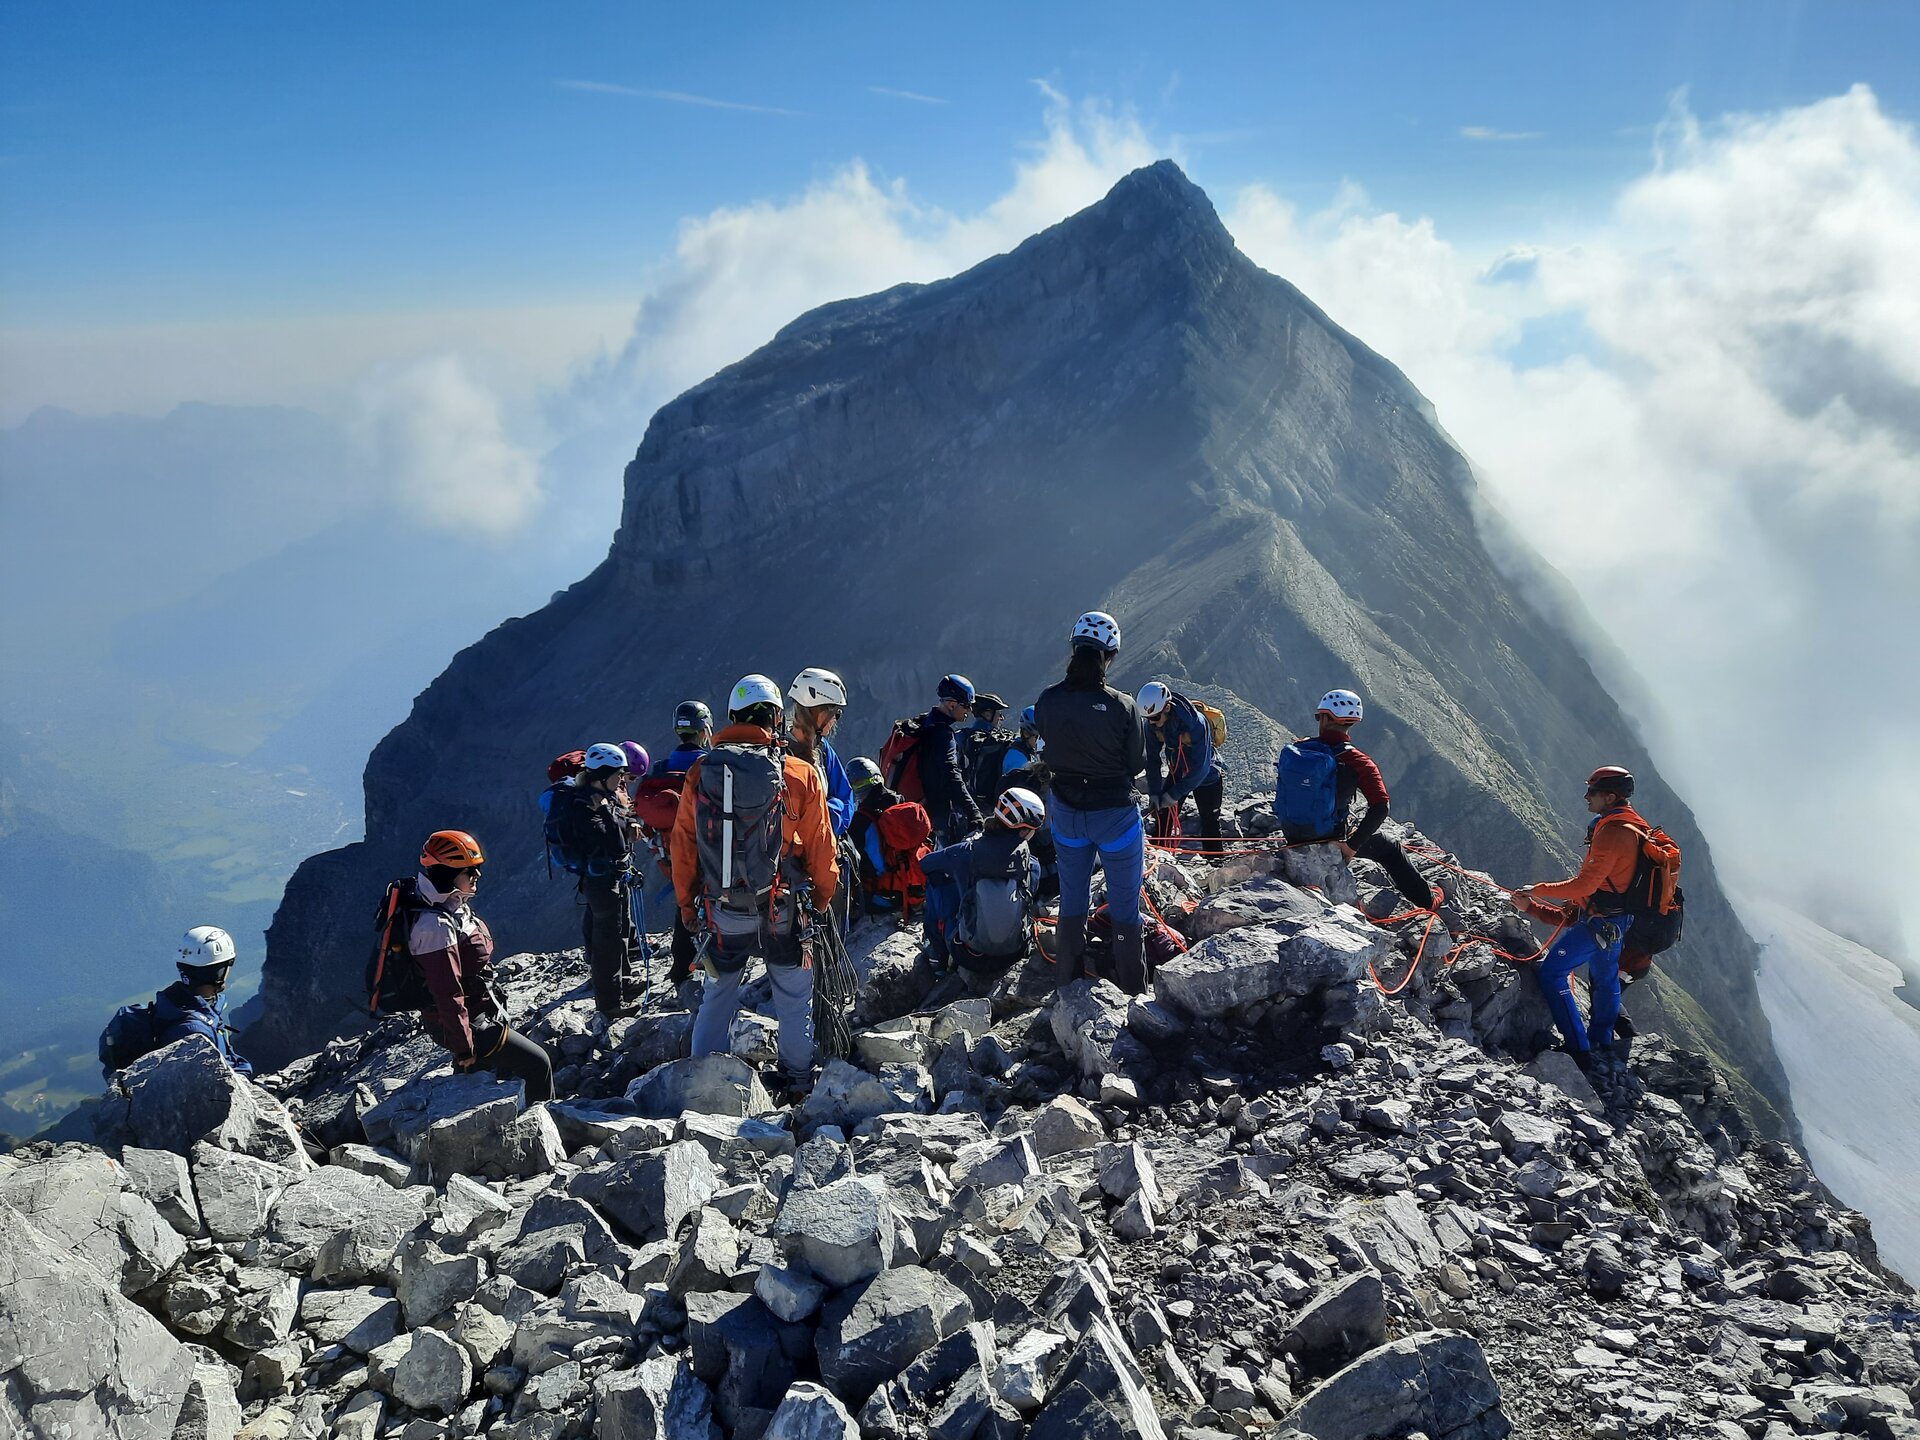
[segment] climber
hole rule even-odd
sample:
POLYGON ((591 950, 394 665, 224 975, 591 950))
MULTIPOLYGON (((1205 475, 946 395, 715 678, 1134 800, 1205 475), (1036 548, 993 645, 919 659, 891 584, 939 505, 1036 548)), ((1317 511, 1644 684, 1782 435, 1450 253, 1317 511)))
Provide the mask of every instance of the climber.
POLYGON ((1017 736, 998 727, 1008 707, 1002 697, 981 691, 972 700, 972 717, 955 730, 963 780, 982 813, 990 809, 1001 790, 1005 763, 1017 736))
MULTIPOLYGON (((659 876, 649 866, 646 881, 649 896, 671 888, 671 838, 687 771, 712 743, 712 713, 706 704, 689 699, 676 707, 673 719, 676 741, 673 751, 653 762, 644 779, 634 781, 634 810, 645 828, 644 835, 665 873, 659 876)), ((676 987, 692 977, 696 956, 695 940, 681 920, 678 905, 674 905, 668 981, 676 987)))
POLYGON ((1285 745, 1276 764, 1278 779, 1274 809, 1286 839, 1293 844, 1333 843, 1347 860, 1366 859, 1381 865, 1403 897, 1421 911, 1435 908, 1434 891, 1398 844, 1378 832, 1389 813, 1389 793, 1377 764, 1351 742, 1350 733, 1364 716, 1363 700, 1352 690, 1335 689, 1323 696, 1315 712, 1319 736, 1285 745), (1357 792, 1368 802, 1360 822, 1348 829, 1352 802, 1357 792))
POLYGON ((553 1095, 551 1059, 542 1046, 512 1029, 494 984, 491 931, 471 908, 486 859, 477 841, 467 832, 444 829, 429 836, 422 849, 406 943, 432 999, 420 1012, 425 1029, 451 1053, 456 1071, 486 1070, 503 1079, 523 1081, 528 1103, 548 1101, 553 1095))
POLYGON ((968 720, 977 692, 963 675, 949 674, 938 683, 938 702, 922 720, 914 761, 929 817, 943 843, 950 843, 981 829, 982 821, 978 803, 965 783, 956 726, 968 720))
POLYGON ((1524 885, 1512 893, 1513 907, 1537 919, 1564 927, 1545 957, 1538 961, 1536 976, 1567 1049, 1583 1070, 1592 1068, 1596 1056, 1611 1056, 1621 1004, 1619 957, 1633 915, 1624 913, 1642 851, 1642 836, 1651 827, 1631 806, 1636 781, 1625 767, 1610 765, 1597 768, 1588 779, 1585 796, 1587 810, 1595 817, 1588 825, 1586 854, 1578 873, 1569 880, 1524 885), (1591 1013, 1590 1023, 1584 1023, 1572 992, 1571 974, 1582 965, 1587 965, 1591 1013))
POLYGON ((1028 953, 1037 907, 1040 866, 1029 852, 1028 841, 1047 816, 1041 798, 1029 790, 1012 786, 999 797, 981 833, 928 854, 919 861, 927 880, 925 933, 936 966, 957 965, 966 978, 970 994, 984 994, 990 983, 1028 953))
POLYGON ((642 780, 650 771, 651 759, 645 747, 637 741, 622 741, 619 747, 627 757, 626 776, 616 793, 616 803, 631 816, 633 810, 633 795, 642 780))
POLYGON ((1111 615, 1095 611, 1081 615, 1070 633, 1071 652, 1064 680, 1045 690, 1035 705, 1036 727, 1044 742, 1052 778, 1050 810, 1062 892, 1055 951, 1060 984, 1082 977, 1095 855, 1105 873, 1108 906, 1115 926, 1115 974, 1122 986, 1136 993, 1145 988, 1144 933, 1139 911, 1146 839, 1135 797, 1134 779, 1146 767, 1144 725, 1132 697, 1107 685, 1105 676, 1120 646, 1120 630, 1111 615))
POLYGON ((816 765, 821 773, 835 837, 844 836, 850 828, 857 803, 846 771, 829 741, 848 703, 846 687, 837 673, 811 666, 796 676, 787 694, 790 717, 788 729, 788 751, 816 765))
POLYGON ((616 797, 627 776, 629 757, 619 745, 603 742, 587 747, 582 769, 573 785, 554 789, 554 825, 566 869, 578 875, 578 890, 584 903, 583 934, 597 1013, 607 1021, 634 1012, 640 999, 632 961, 636 941, 628 893, 631 852, 637 826, 631 814, 620 806, 616 797))
POLYGON ((1007 749, 1002 766, 1002 785, 1010 783, 1009 778, 1031 767, 1039 758, 1044 746, 1035 724, 1035 709, 1031 705, 1022 710, 1017 737, 1007 749))
POLYGON ((930 849, 932 828, 923 805, 907 800, 885 785, 877 763, 862 756, 849 764, 848 771, 859 803, 847 840, 855 862, 866 913, 897 916, 904 920, 920 913, 924 901, 925 879, 918 862, 930 849))
POLYGON ((839 879, 826 787, 815 764, 780 749, 777 731, 782 721, 782 696, 773 681, 754 673, 739 680, 730 695, 727 725, 689 772, 672 844, 675 889, 683 921, 691 932, 703 928, 705 981, 692 1039, 693 1056, 727 1051, 747 960, 758 954, 766 964, 779 1031, 779 1086, 790 1096, 809 1087, 814 1056, 812 953, 814 918, 831 906, 839 879))
POLYGON ((1141 687, 1135 700, 1147 721, 1147 780, 1151 808, 1156 817, 1156 834, 1163 838, 1179 834, 1179 814, 1189 795, 1197 807, 1202 854, 1218 853, 1224 777, 1215 757, 1212 726, 1206 712, 1194 701, 1156 680, 1141 687))
POLYGON ((198 1034, 212 1043, 230 1068, 239 1075, 252 1076, 252 1066, 233 1048, 231 1027, 227 1023, 223 996, 238 953, 230 934, 217 926, 204 925, 189 929, 181 939, 175 964, 181 978, 156 994, 150 1005, 127 1005, 115 1012, 100 1039, 100 1059, 107 1078, 145 1054, 198 1034))

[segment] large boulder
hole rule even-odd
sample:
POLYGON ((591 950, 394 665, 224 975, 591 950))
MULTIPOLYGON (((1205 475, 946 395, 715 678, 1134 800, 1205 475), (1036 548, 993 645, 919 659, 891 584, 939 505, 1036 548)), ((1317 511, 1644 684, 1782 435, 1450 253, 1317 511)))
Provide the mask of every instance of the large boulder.
POLYGON ((1357 1357, 1385 1341, 1388 1318, 1384 1283, 1378 1273, 1363 1271, 1349 1276, 1315 1298, 1296 1318, 1281 1347, 1298 1356, 1309 1373, 1324 1374, 1357 1357))
POLYGON ((268 1250, 277 1262, 290 1268, 307 1269, 332 1237, 357 1226, 392 1232, 396 1240, 422 1222, 434 1195, 425 1186, 401 1190, 383 1181, 338 1165, 326 1165, 298 1179, 279 1195, 269 1214, 266 1236, 268 1250))
POLYGON ((934 1094, 931 1076, 925 1068, 916 1064, 884 1064, 873 1074, 840 1059, 828 1060, 796 1117, 796 1126, 805 1132, 829 1124, 849 1133, 865 1121, 887 1114, 924 1113, 933 1109, 934 1094))
POLYGON ((524 1085, 518 1080, 506 1081, 482 1072, 464 1073, 432 1071, 414 1077, 366 1108, 359 1117, 366 1141, 412 1159, 421 1139, 437 1124, 505 1101, 505 1108, 490 1110, 486 1113, 510 1119, 524 1109, 524 1085))
POLYGON ((556 1125, 542 1104, 522 1111, 518 1096, 496 1098, 461 1113, 436 1121, 415 1143, 413 1154, 416 1167, 425 1177, 443 1185, 454 1174, 481 1175, 496 1179, 526 1178, 552 1171, 566 1156, 556 1125))
POLYGON ((831 1392, 814 1382, 800 1381, 792 1385, 774 1413, 763 1440, 859 1440, 860 1430, 847 1410, 831 1392))
POLYGON ((569 1187, 576 1196, 592 1202, 640 1241, 674 1237, 686 1216, 706 1204, 721 1187, 721 1176, 704 1148, 693 1141, 680 1141, 656 1151, 628 1158, 602 1170, 581 1172, 569 1187))
POLYGON ((1231 888, 1201 903, 1187 920, 1186 933, 1191 940, 1202 940, 1239 928, 1283 922, 1305 925, 1328 911, 1329 904, 1316 894, 1304 891, 1278 877, 1267 876, 1231 888))
POLYGON ((1422 1432, 1433 1440, 1503 1440, 1512 1430, 1500 1408, 1501 1397, 1478 1341, 1456 1331, 1427 1331, 1381 1346, 1345 1367, 1309 1393, 1287 1421, 1281 1440, 1370 1440, 1374 1437, 1422 1432))
POLYGON ((675 1060, 657 1067, 633 1082, 626 1096, 640 1116, 674 1119, 688 1113, 735 1116, 762 1114, 774 1107, 754 1068, 734 1055, 717 1053, 694 1058, 675 1060))
POLYGON ((173 1338, 157 1320, 122 1296, 116 1283, 57 1243, 11 1206, 0 1201, 0 1376, 0 1433, 40 1440, 74 1440, 83 1436, 112 1440, 171 1440, 197 1370, 194 1352, 173 1338))
POLYGON ((1046 1402, 1033 1419, 1027 1440, 1080 1440, 1089 1436, 1111 1437, 1115 1440, 1165 1440, 1165 1434, 1144 1375, 1123 1339, 1104 1316, 1092 1319, 1054 1380, 1046 1402))
POLYGON ((185 1156, 172 1151, 147 1149, 127 1144, 120 1152, 120 1161, 128 1188, 153 1205, 160 1215, 184 1238, 198 1238, 205 1233, 185 1156))
POLYGON ((1284 924, 1234 929, 1206 940, 1158 968, 1153 982, 1156 993, 1185 1013, 1214 1019, 1267 1000, 1314 995, 1339 985, 1355 983, 1366 975, 1368 965, 1384 955, 1387 941, 1379 931, 1352 912, 1329 911, 1303 925, 1284 924))
POLYGON ((694 1373, 685 1354, 656 1356, 629 1369, 613 1371, 602 1377, 595 1388, 598 1440, 708 1440, 714 1433, 712 1396, 707 1384, 694 1373))
POLYGON ((886 1182, 878 1177, 849 1177, 817 1187, 791 1189, 781 1207, 772 1232, 786 1243, 787 1256, 830 1288, 840 1289, 876 1275, 893 1263, 897 1231, 886 1182))
POLYGON ((113 1282, 128 1296, 157 1282, 185 1256, 186 1244, 149 1201, 133 1191, 121 1189, 126 1174, 107 1156, 91 1148, 73 1147, 0 1176, 0 1199, 23 1215, 64 1252, 85 1262, 113 1282))
POLYGON ((799 1363, 807 1357, 808 1327, 781 1322, 755 1296, 725 1293, 696 1293, 686 1296, 688 1342, 695 1374, 714 1387, 715 1414, 728 1431, 759 1430, 798 1374, 799 1363))
POLYGON ((293 1122, 278 1100, 229 1068, 212 1042, 196 1034, 140 1058, 120 1074, 119 1087, 127 1097, 126 1125, 133 1143, 143 1148, 169 1150, 186 1156, 198 1141, 302 1169, 308 1161, 293 1122))
POLYGON ((261 1232, 279 1195, 298 1178, 296 1172, 269 1161, 200 1142, 193 1147, 190 1157, 191 1172, 204 1221, 213 1239, 224 1242, 245 1241, 261 1232))
POLYGON ((366 1287, 336 1289, 309 1289, 299 1302, 299 1323, 323 1345, 340 1344, 362 1356, 394 1339, 401 1327, 402 1313, 399 1301, 382 1291, 366 1287))
POLYGON ((1059 989, 1052 1008, 1049 1024, 1056 1041, 1083 1076, 1096 1079, 1109 1074, 1134 1074, 1150 1063, 1140 1041, 1127 1030, 1128 996, 1108 980, 1076 981, 1059 989))
POLYGON ((843 1292, 825 1304, 815 1346, 822 1379, 833 1392, 852 1405, 860 1405, 876 1387, 900 1373, 917 1356, 973 1320, 973 1306, 965 1294, 941 1276, 915 1265, 883 1271, 863 1285, 843 1292))

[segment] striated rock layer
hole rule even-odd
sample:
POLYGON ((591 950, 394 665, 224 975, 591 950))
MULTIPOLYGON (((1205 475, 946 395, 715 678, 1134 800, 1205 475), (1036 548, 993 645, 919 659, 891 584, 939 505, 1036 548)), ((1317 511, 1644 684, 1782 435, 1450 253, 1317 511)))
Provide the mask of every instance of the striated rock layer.
MULTIPOLYGON (((1641 804, 1687 848, 1688 938, 1663 971, 1680 985, 1668 1022, 1737 1065, 1752 1109, 1784 1134, 1786 1093, 1754 991, 1755 953, 1717 886, 1707 846, 1582 654, 1588 627, 1560 583, 1488 514, 1467 465, 1405 376, 1236 249, 1204 194, 1165 161, 1128 176, 1099 204, 955 278, 822 307, 656 414, 627 472, 622 522, 607 560, 583 581, 460 654, 369 759, 364 842, 309 859, 292 879, 268 937, 263 1019, 245 1037, 250 1051, 283 1062, 333 1034, 350 1016, 367 942, 366 917, 383 881, 410 868, 422 835, 448 825, 475 831, 492 856, 481 908, 509 946, 549 949, 579 934, 572 888, 546 876, 534 803, 548 757, 599 737, 661 740, 673 704, 688 695, 717 700, 745 669, 786 677, 808 663, 839 668, 854 690, 842 750, 875 748, 892 717, 926 708, 936 676, 955 668, 1020 702, 1057 676, 1070 617, 1096 604, 1119 615, 1127 640, 1116 679, 1129 686, 1157 673, 1221 687, 1298 726, 1330 684, 1357 684, 1370 704, 1364 740, 1389 773, 1400 813, 1444 823, 1465 857, 1514 883, 1567 871, 1584 821, 1579 781, 1598 762, 1626 762, 1641 778, 1641 804)), ((1271 784, 1249 768, 1232 779, 1244 791, 1271 784)))

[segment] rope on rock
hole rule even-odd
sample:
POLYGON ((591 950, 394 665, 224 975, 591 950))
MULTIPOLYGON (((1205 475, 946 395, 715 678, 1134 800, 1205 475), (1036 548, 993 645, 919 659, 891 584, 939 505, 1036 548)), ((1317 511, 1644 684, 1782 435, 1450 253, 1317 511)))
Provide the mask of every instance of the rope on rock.
POLYGON ((851 1053, 850 1007, 859 987, 858 976, 846 948, 845 940, 830 914, 814 925, 814 1024, 816 1048, 824 1059, 845 1058, 851 1053))

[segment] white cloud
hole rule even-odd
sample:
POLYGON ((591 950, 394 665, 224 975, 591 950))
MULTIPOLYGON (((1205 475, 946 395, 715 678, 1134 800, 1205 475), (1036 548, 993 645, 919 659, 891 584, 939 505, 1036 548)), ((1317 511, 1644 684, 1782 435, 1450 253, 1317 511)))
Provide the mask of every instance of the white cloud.
POLYGON ((730 100, 674 90, 636 87, 610 82, 576 79, 562 79, 553 82, 560 88, 589 93, 598 93, 653 100, 701 108, 789 117, 797 117, 801 112, 781 107, 730 100))
POLYGON ((1466 139, 1483 142, 1513 142, 1526 141, 1543 138, 1545 132, 1537 131, 1513 131, 1478 125, 1467 125, 1459 128, 1459 134, 1466 139))
MULTIPOLYGON (((1497 256, 1461 254, 1426 221, 1371 211, 1349 194, 1333 213, 1303 217, 1262 188, 1241 193, 1227 218, 1243 247, 1404 368, 1430 398, 1503 510, 1576 587, 1647 678, 1662 707, 1649 734, 1666 770, 1699 811, 1724 862, 1834 927, 1891 944, 1886 907, 1910 891, 1900 836, 1920 802, 1920 668, 1910 660, 1920 621, 1920 306, 1920 144, 1862 87, 1814 105, 1705 125, 1679 109, 1661 129, 1649 172, 1623 189, 1606 220, 1574 243, 1538 248, 1522 237, 1497 256), (1557 324, 1587 338, 1559 355, 1528 356, 1527 338, 1557 324)), ((1920 910, 1906 899, 1909 945, 1920 939, 1920 910)))
POLYGON ((538 509, 542 498, 539 462, 506 435, 496 397, 458 357, 442 355, 379 371, 365 384, 359 436, 379 474, 388 482, 397 501, 419 520, 438 529, 498 538, 514 532, 538 509))
POLYGON ((867 88, 870 93, 883 97, 899 99, 922 104, 945 106, 951 102, 947 99, 909 90, 870 84, 867 88))

